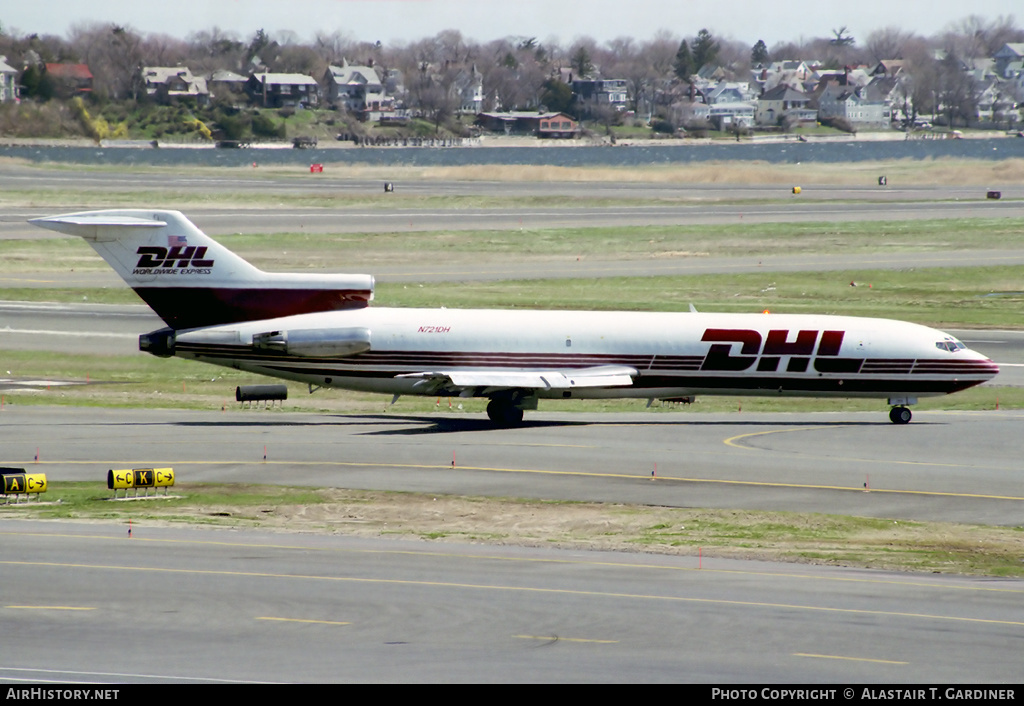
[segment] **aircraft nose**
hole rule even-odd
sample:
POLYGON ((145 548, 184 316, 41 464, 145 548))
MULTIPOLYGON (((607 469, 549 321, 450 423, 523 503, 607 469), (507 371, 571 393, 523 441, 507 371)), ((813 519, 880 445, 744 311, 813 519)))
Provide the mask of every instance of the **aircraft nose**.
POLYGON ((1000 371, 998 364, 997 364, 985 355, 968 348, 968 352, 973 355, 968 359, 971 365, 971 369, 974 374, 990 379, 996 376, 1000 371))
POLYGON ((982 362, 985 368, 990 375, 994 377, 996 375, 1000 372, 999 366, 994 362, 986 357, 984 357, 982 362))

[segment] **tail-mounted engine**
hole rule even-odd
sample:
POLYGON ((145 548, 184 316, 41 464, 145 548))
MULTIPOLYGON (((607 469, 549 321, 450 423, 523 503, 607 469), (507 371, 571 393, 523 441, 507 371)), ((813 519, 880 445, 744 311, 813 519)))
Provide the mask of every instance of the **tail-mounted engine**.
POLYGON ((335 329, 303 329, 271 331, 253 335, 253 346, 254 350, 275 351, 288 355, 308 357, 344 357, 358 354, 369 350, 371 346, 370 340, 371 334, 369 328, 359 327, 335 329))

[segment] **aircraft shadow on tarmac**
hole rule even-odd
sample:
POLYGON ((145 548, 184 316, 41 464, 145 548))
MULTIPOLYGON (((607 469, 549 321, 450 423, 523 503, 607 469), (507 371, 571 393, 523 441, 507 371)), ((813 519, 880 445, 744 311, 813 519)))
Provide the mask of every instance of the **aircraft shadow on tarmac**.
MULTIPOLYGON (((527 419, 514 426, 502 427, 483 417, 441 417, 410 414, 336 415, 315 416, 302 412, 302 418, 283 418, 277 415, 241 420, 210 420, 206 419, 154 421, 129 420, 100 423, 105 426, 168 426, 223 429, 261 427, 331 427, 342 426, 391 427, 358 432, 365 435, 409 435, 526 430, 530 429, 615 426, 680 427, 700 428, 731 427, 770 428, 792 426, 829 428, 842 427, 878 427, 899 429, 887 420, 867 421, 863 420, 765 419, 736 418, 705 420, 692 418, 610 419, 527 419)), ((98 423, 92 420, 62 424, 62 426, 94 426, 98 423)), ((940 421, 915 421, 914 426, 944 424, 940 421)))
MULTIPOLYGON (((400 424, 402 427, 362 432, 363 435, 413 435, 470 432, 489 432, 506 430, 606 426, 655 426, 718 427, 722 426, 739 427, 778 427, 779 421, 735 420, 654 419, 646 420, 601 420, 597 419, 579 420, 536 420, 527 419, 513 427, 501 427, 484 418, 462 417, 441 418, 410 415, 390 415, 366 415, 358 417, 341 417, 343 425, 362 424, 378 426, 385 424, 400 424)), ((855 421, 819 421, 799 422, 801 426, 815 426, 824 428, 858 426, 883 426, 888 427, 893 426, 886 420, 877 422, 855 421)))
POLYGON ((499 427, 486 418, 459 417, 455 418, 440 418, 423 416, 386 414, 388 415, 328 415, 315 419, 287 420, 279 417, 248 420, 226 420, 222 421, 194 420, 183 420, 163 422, 123 422, 127 425, 163 425, 205 428, 238 428, 271 426, 276 427, 358 426, 379 427, 384 426, 401 427, 362 432, 364 434, 412 434, 490 431, 554 427, 590 426, 604 422, 569 420, 527 420, 513 427, 499 427))

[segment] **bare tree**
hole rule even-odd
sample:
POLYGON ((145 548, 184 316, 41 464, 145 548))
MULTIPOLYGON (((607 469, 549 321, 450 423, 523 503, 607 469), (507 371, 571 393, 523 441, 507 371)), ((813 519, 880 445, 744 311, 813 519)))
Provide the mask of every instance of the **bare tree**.
POLYGON ((313 48, 320 58, 328 65, 336 65, 349 56, 355 57, 354 42, 349 36, 337 31, 329 34, 321 31, 316 33, 314 37, 313 48))
POLYGON ((935 115, 939 89, 939 79, 938 64, 933 58, 930 43, 919 37, 909 38, 904 46, 904 69, 900 76, 898 89, 902 98, 901 109, 911 124, 918 115, 927 114, 935 115))
POLYGON ((937 98, 950 127, 958 125, 967 125, 977 118, 977 97, 976 84, 971 73, 964 71, 962 62, 955 54, 949 53, 937 66, 937 81, 938 85, 937 98))
POLYGON ((164 34, 150 34, 141 39, 139 50, 142 56, 142 62, 147 65, 158 66, 179 66, 188 63, 191 53, 188 43, 164 34))
POLYGON ((810 48, 802 41, 798 44, 790 41, 773 44, 769 52, 770 56, 776 60, 794 60, 803 57, 809 56, 810 48))
POLYGON ((751 60, 751 48, 740 41, 728 39, 720 39, 717 63, 726 70, 732 79, 736 79, 740 77, 747 78, 748 72, 752 65, 751 60))
POLYGON ((453 117, 458 107, 458 101, 452 89, 455 71, 451 70, 440 73, 433 72, 428 64, 424 63, 418 76, 410 89, 410 102, 435 126, 435 134, 439 133, 440 126, 453 117))
POLYGON ((434 39, 440 61, 449 65, 461 65, 472 60, 474 47, 466 42, 459 30, 450 29, 439 32, 434 39))
POLYGON ((653 110, 653 91, 657 77, 652 67, 640 57, 634 57, 631 61, 621 67, 621 77, 627 81, 628 92, 632 110, 636 113, 650 115, 653 110))
POLYGON ((244 56, 246 47, 235 35, 225 32, 216 26, 211 29, 197 32, 189 37, 190 48, 189 61, 190 68, 201 73, 205 73, 220 70, 229 70, 237 72, 243 70, 244 56))
POLYGON ((876 61, 880 61, 904 58, 904 46, 914 35, 895 27, 887 27, 869 33, 866 43, 867 50, 876 61))
POLYGON ((328 64, 315 50, 312 46, 300 44, 289 44, 281 46, 277 54, 274 65, 275 70, 282 72, 304 74, 312 76, 322 76, 326 71, 328 64))
POLYGON ((486 105, 492 109, 499 108, 503 110, 536 108, 540 102, 541 86, 548 77, 550 65, 546 60, 549 52, 533 38, 507 38, 491 42, 482 48, 478 68, 483 75, 483 86, 486 105))
POLYGON ((129 28, 109 23, 105 24, 79 25, 71 29, 71 43, 89 66, 94 76, 93 98, 138 99, 142 91, 139 72, 143 59, 141 47, 142 37, 129 28))
POLYGON ((944 48, 965 60, 982 57, 990 57, 1005 44, 1011 42, 1020 42, 1024 37, 1024 32, 1016 27, 1012 16, 1001 16, 989 22, 979 15, 971 15, 955 23, 946 33, 943 38, 944 48))

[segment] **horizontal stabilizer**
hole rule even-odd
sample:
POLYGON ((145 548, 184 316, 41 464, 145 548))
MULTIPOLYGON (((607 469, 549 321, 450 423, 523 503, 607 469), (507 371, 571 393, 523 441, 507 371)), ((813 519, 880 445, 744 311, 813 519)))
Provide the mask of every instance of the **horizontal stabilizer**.
POLYGON ((115 212, 86 212, 82 213, 38 218, 28 221, 34 225, 70 235, 76 235, 89 240, 94 240, 101 235, 105 235, 108 240, 116 239, 117 235, 107 232, 111 229, 140 228, 159 228, 167 226, 166 222, 162 220, 119 215, 115 212))

